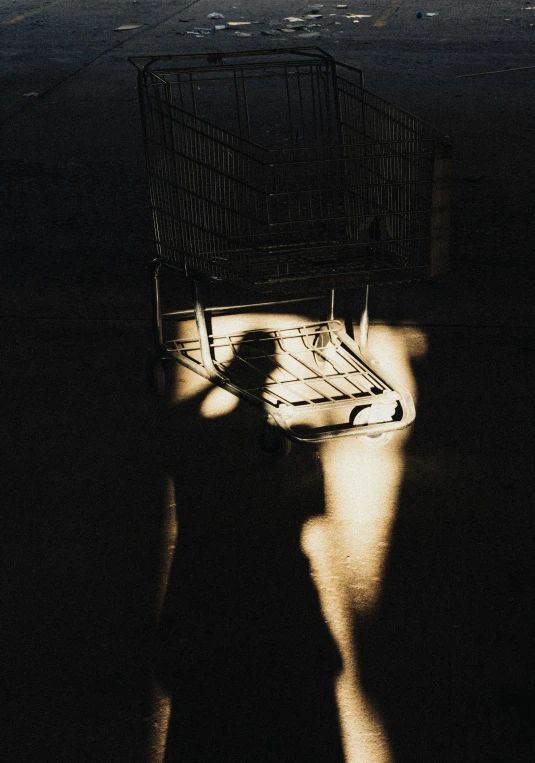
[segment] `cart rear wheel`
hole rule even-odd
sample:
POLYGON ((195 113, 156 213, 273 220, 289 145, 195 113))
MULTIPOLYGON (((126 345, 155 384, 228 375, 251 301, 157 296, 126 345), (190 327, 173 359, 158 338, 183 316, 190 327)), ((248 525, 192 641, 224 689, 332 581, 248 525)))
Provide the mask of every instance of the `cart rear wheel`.
POLYGON ((151 353, 146 357, 145 372, 146 382, 156 396, 163 397, 165 394, 167 386, 167 362, 160 357, 152 353, 151 353))
POLYGON ((257 438, 258 445, 266 453, 276 458, 284 458, 291 452, 291 442, 283 433, 280 429, 266 421, 257 438))

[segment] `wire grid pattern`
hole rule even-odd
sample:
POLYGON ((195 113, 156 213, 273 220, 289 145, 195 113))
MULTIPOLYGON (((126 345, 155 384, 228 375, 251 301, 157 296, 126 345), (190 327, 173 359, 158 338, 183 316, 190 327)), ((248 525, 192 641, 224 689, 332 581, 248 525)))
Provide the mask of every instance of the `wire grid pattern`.
MULTIPOLYGON (((284 329, 271 329, 210 336, 210 347, 215 366, 222 375, 239 388, 276 407, 302 408, 321 405, 327 407, 349 402, 360 405, 371 405, 383 392, 393 390, 360 359, 345 347, 335 332, 342 328, 338 320, 284 329)), ((166 343, 169 350, 202 365, 200 343, 197 339, 176 339, 166 343)))
POLYGON ((251 286, 262 291, 302 291, 339 286, 427 277, 429 264, 434 158, 445 149, 444 136, 423 122, 361 88, 351 69, 330 61, 307 61, 144 71, 140 76, 140 96, 157 242, 161 257, 215 278, 251 286))

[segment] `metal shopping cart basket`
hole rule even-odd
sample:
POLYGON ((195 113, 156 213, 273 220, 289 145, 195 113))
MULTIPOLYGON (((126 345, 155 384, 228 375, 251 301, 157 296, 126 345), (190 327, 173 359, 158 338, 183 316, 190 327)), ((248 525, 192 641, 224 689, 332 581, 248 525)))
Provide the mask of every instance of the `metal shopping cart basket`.
POLYGON ((305 48, 129 58, 138 70, 138 87, 157 248, 152 284, 154 341, 150 372, 157 384, 168 361, 175 361, 264 411, 267 422, 260 439, 265 450, 284 451, 290 441, 316 441, 357 434, 375 438, 410 425, 415 415, 412 397, 383 371, 367 349, 367 297, 369 285, 427 278, 445 271, 447 264, 452 151, 444 134, 366 90, 361 70, 338 62, 320 48, 305 48), (207 316, 253 309, 252 304, 205 309, 201 293, 202 280, 244 288, 259 296, 255 308, 301 302, 328 295, 331 305, 325 318, 285 329, 261 328, 252 332, 210 333, 207 316), (178 270, 192 281, 194 309, 162 313, 160 298, 161 269, 178 270), (334 290, 363 287, 366 295, 358 343, 334 313, 334 290), (176 321, 195 317, 195 339, 164 338, 164 319, 176 321))

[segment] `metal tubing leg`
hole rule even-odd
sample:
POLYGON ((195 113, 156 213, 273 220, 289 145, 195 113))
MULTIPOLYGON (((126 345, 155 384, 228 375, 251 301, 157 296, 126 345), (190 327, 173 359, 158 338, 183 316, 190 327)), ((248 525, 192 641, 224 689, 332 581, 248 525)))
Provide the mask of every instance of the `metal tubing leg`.
POLYGON ((330 311, 329 315, 329 319, 330 321, 334 320, 334 316, 335 298, 335 289, 332 289, 331 292, 330 311))
POLYGON ((163 335, 159 283, 159 276, 161 265, 160 260, 154 260, 152 264, 152 279, 151 283, 152 305, 152 317, 153 339, 155 353, 162 354, 163 335))
POLYGON ((369 323, 368 308, 369 286, 370 285, 366 285, 365 290, 364 307, 361 316, 360 322, 359 341, 359 345, 362 350, 366 349, 368 342, 368 335, 369 323))
POLYGON ((216 383, 222 380, 222 377, 215 367, 213 361, 210 348, 210 343, 203 304, 200 292, 200 287, 196 278, 191 277, 191 281, 194 301, 194 309, 195 317, 200 343, 201 356, 202 362, 212 381, 216 383))

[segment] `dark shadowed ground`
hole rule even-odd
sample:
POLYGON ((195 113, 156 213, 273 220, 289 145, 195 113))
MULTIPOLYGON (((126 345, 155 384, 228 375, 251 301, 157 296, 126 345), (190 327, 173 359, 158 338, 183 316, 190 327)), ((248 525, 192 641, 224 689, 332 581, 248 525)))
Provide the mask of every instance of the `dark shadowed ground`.
MULTIPOLYGON (((221 418, 200 416, 203 393, 168 406, 155 402, 144 385, 143 365, 150 338, 147 262, 154 254, 134 72, 127 55, 287 46, 288 38, 262 35, 271 22, 306 12, 304 2, 175 3, 164 0, 94 3, 44 2, 3 4, 0 10, 2 247, 0 287, 2 323, 3 519, 1 536, 2 636, 0 760, 6 763, 142 763, 227 760, 343 763, 342 738, 334 685, 343 661, 300 542, 304 523, 327 516, 324 485, 331 463, 319 459, 314 448, 295 448, 285 462, 265 461, 254 444, 259 421, 243 405, 221 418), (257 22, 248 39, 227 30, 204 39, 184 34, 214 10, 257 22), (172 696, 166 750, 158 695, 162 688, 172 696), (112 31, 125 22, 142 24, 128 33, 112 31), (176 520, 176 539, 171 541, 168 526, 176 520)), ((437 16, 416 19, 417 3, 365 0, 348 8, 371 19, 333 21, 326 6, 316 45, 364 70, 368 88, 448 132, 454 145, 455 174, 450 273, 438 283, 378 288, 372 293, 372 322, 419 327, 427 336, 428 352, 411 366, 419 393, 416 423, 404 447, 404 471, 378 599, 365 613, 356 604, 348 613, 363 695, 380 720, 393 763, 522 763, 532 760, 533 654, 533 404, 535 322, 533 297, 535 69, 460 79, 461 74, 535 65, 535 12, 512 2, 436 2, 437 16)), ((346 478, 356 505, 359 497, 358 456, 346 478)), ((171 300, 175 308, 187 307, 188 290, 179 284, 171 300)))

